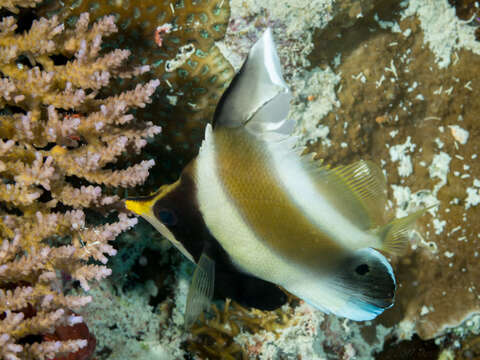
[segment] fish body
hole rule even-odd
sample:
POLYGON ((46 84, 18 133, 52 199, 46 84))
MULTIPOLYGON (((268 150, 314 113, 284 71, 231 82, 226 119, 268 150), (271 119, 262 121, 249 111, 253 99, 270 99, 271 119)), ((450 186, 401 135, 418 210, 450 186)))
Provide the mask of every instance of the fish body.
POLYGON ((245 305, 265 309, 273 309, 283 304, 287 298, 278 285, 323 311, 356 320, 370 320, 393 305, 396 283, 392 268, 383 255, 374 248, 397 253, 405 245, 410 227, 422 212, 388 223, 383 218, 385 203, 385 183, 381 170, 371 162, 361 161, 350 165, 331 168, 300 154, 303 149, 294 147, 297 140, 292 134, 294 122, 287 117, 291 95, 283 80, 271 33, 268 29, 251 51, 246 62, 222 98, 216 110, 213 126, 207 125, 204 139, 198 156, 185 169, 176 183, 162 187, 159 192, 147 198, 126 200, 127 208, 147 219, 188 258, 197 264, 187 302, 187 322, 192 322, 214 294, 230 297, 245 305))

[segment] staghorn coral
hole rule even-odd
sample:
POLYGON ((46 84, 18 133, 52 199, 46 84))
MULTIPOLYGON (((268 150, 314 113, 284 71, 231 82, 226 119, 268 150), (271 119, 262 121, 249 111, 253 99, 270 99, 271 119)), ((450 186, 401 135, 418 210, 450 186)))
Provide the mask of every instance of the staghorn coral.
POLYGON ((10 140, 1 144, 2 161, 0 165, 16 184, 4 184, 4 196, 10 196, 20 210, 32 213, 52 206, 32 202, 42 194, 36 184, 51 192, 52 199, 74 207, 101 206, 111 204, 118 198, 103 194, 99 187, 87 186, 73 187, 65 181, 65 177, 74 175, 93 183, 115 186, 131 187, 141 183, 146 177, 148 169, 153 165, 152 161, 144 161, 129 168, 114 172, 104 168, 107 164, 115 162, 126 149, 137 153, 146 143, 145 139, 159 133, 160 128, 149 122, 134 122, 134 116, 126 112, 133 107, 144 107, 158 85, 158 80, 153 80, 130 91, 102 99, 97 98, 99 91, 108 84, 112 76, 131 76, 135 71, 127 72, 122 66, 130 51, 118 49, 100 56, 102 37, 117 31, 112 17, 106 17, 90 29, 88 14, 83 14, 74 29, 65 30, 56 18, 35 20, 29 33, 21 35, 13 33, 16 27, 14 17, 4 18, 0 24, 0 46, 5 48, 1 70, 4 75, 0 83, 0 106, 4 109, 0 124, 0 137, 10 140), (58 54, 74 59, 63 65, 56 65, 51 57, 58 54), (14 62, 22 56, 27 56, 34 66, 30 68, 14 62), (12 107, 21 108, 23 112, 12 112, 12 107), (52 144, 56 144, 49 150, 43 150, 52 144))
POLYGON ((0 3, 0 9, 4 8, 16 14, 19 12, 20 8, 33 8, 37 6, 37 4, 41 2, 43 0, 1 0, 0 3))
MULTIPOLYGON (((122 232, 136 224, 137 220, 121 213, 116 222, 93 225, 83 210, 87 208, 107 212, 117 207, 118 196, 112 193, 115 187, 132 187, 142 183, 148 175, 148 169, 154 165, 153 160, 147 160, 116 170, 111 169, 113 163, 128 164, 128 153, 138 154, 150 138, 161 130, 150 122, 136 121, 130 109, 145 107, 160 82, 156 79, 122 93, 104 96, 104 90, 116 78, 130 78, 150 69, 146 67, 133 68, 125 65, 130 52, 125 50, 102 51, 103 38, 117 32, 113 16, 106 16, 91 25, 87 13, 80 15, 74 28, 68 28, 56 17, 35 19, 27 31, 19 29, 19 19, 25 21, 20 7, 33 7, 35 2, 6 1, 0 4, 18 15, 2 17, 0 24, 0 216, 0 359, 41 359, 62 357, 82 349, 94 347, 94 339, 73 328, 84 321, 73 312, 92 300, 91 295, 69 295, 69 290, 77 280, 84 291, 90 290, 90 281, 99 281, 112 272, 104 265, 116 251, 109 242, 122 232)), ((92 349, 89 354, 77 355, 89 359, 92 349)))
MULTIPOLYGON (((148 150, 158 161, 159 174, 156 182, 142 192, 154 191, 158 185, 158 177, 168 181, 175 179, 185 164, 197 154, 204 132, 205 124, 211 120, 217 102, 233 76, 233 68, 213 43, 224 36, 230 14, 229 0, 189 0, 167 1, 145 0, 140 3, 133 1, 66 0, 61 2, 49 0, 41 9, 44 13, 56 14, 68 23, 75 23, 82 12, 88 11, 94 20, 113 13, 121 30, 109 38, 107 46, 115 48, 121 47, 131 50, 130 62, 137 65, 150 65, 152 71, 139 78, 146 82, 149 77, 159 78, 162 83, 148 111, 137 111, 136 118, 153 122, 162 127, 162 141, 157 144, 152 144, 148 150)), ((119 87, 129 86, 129 81, 124 81, 119 87)))

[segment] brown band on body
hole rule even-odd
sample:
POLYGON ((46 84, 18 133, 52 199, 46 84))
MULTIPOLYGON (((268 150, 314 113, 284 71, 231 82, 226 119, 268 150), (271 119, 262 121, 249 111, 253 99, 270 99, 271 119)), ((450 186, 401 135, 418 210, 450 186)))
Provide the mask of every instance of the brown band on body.
POLYGON ((300 264, 318 267, 319 264, 327 264, 345 251, 335 241, 329 238, 302 213, 301 209, 296 206, 280 183, 275 178, 274 170, 264 144, 242 129, 223 129, 215 129, 215 152, 219 176, 226 192, 235 205, 244 220, 258 237, 264 241, 267 246, 287 259, 291 259, 300 264))

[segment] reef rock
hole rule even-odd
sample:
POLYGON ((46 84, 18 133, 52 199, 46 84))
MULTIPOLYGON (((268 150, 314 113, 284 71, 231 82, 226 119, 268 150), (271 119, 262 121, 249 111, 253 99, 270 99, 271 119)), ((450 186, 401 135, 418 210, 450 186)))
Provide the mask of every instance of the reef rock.
POLYGON ((393 1, 362 1, 353 6, 326 1, 286 6, 288 0, 274 6, 267 1, 261 5, 232 1, 232 17, 222 49, 234 63, 243 58, 246 49, 266 26, 272 26, 286 72, 295 95, 291 116, 298 120, 297 131, 309 150, 330 164, 345 164, 360 159, 371 159, 380 164, 387 178, 389 197, 388 211, 392 217, 401 217, 422 207, 436 205, 419 221, 408 255, 393 259, 399 283, 396 305, 381 316, 377 322, 391 327, 399 338, 409 338, 415 333, 425 340, 445 334, 475 313, 480 312, 480 295, 476 286, 480 274, 478 242, 480 238, 480 224, 476 220, 480 215, 480 149, 476 139, 480 131, 478 123, 480 84, 480 43, 475 37, 479 25, 473 16, 467 21, 458 18, 454 7, 445 0, 435 2, 411 0, 400 3, 393 1))

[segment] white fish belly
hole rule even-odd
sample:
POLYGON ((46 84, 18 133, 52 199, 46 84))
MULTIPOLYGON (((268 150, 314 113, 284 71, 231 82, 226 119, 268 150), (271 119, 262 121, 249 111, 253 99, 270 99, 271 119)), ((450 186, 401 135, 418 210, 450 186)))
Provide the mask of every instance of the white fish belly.
POLYGON ((260 241, 252 230, 245 222, 238 210, 227 194, 216 170, 214 145, 212 138, 211 130, 207 129, 206 136, 197 160, 196 172, 197 192, 197 198, 199 207, 207 226, 213 235, 230 256, 233 262, 241 270, 268 281, 277 283, 277 279, 272 276, 281 264, 279 256, 275 254, 260 241))

